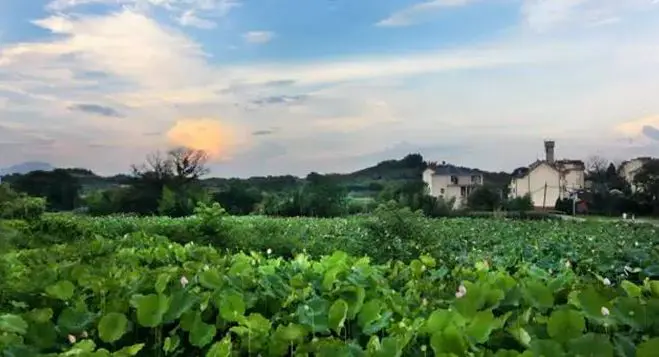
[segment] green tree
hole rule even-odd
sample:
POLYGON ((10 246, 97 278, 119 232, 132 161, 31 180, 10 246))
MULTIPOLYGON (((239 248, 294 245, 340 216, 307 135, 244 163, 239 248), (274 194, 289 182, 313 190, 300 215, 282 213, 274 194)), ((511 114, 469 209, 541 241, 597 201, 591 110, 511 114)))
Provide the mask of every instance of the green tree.
POLYGON ((516 197, 508 200, 504 202, 504 209, 511 211, 522 212, 526 211, 530 211, 534 209, 532 198, 529 193, 521 197, 516 197))
POLYGON ((637 195, 641 201, 642 204, 652 209, 653 214, 659 214, 659 159, 657 159, 646 162, 634 178, 634 183, 637 188, 638 186, 638 191, 637 195))
POLYGON ((29 220, 38 219, 42 214, 45 211, 46 205, 45 199, 38 197, 31 197, 23 193, 19 193, 15 191, 6 183, 2 183, 0 186, 0 219, 22 219, 29 220))
POLYGON ((301 213, 307 216, 320 217, 334 217, 344 215, 347 211, 347 190, 338 184, 334 178, 333 178, 313 172, 306 177, 306 182, 301 191, 301 213))
POLYGON ((78 205, 81 186, 77 178, 70 174, 67 170, 61 169, 56 169, 52 171, 35 171, 22 175, 16 175, 10 178, 12 189, 26 194, 30 196, 46 198, 47 203, 47 207, 52 210, 62 211, 73 210, 78 205))
POLYGON ((257 188, 249 186, 248 184, 240 180, 235 179, 229 181, 224 189, 214 194, 213 195, 213 200, 220 203, 231 215, 244 215, 249 214, 255 210, 258 203, 262 201, 263 197, 262 193, 257 188))
POLYGON ((495 210, 501 208, 502 204, 502 193, 497 190, 493 187, 488 186, 484 185, 477 188, 468 196, 467 201, 467 205, 470 209, 480 211, 488 211, 495 210))
POLYGON ((208 157, 204 151, 185 148, 176 148, 164 154, 157 152, 150 154, 142 165, 132 167, 131 194, 123 198, 122 206, 124 211, 133 212, 141 214, 154 214, 161 211, 161 202, 163 198, 165 188, 172 191, 176 197, 174 206, 169 206, 172 197, 165 197, 167 211, 174 216, 179 216, 191 214, 197 202, 208 199, 199 182, 199 178, 208 172, 206 165, 208 157))

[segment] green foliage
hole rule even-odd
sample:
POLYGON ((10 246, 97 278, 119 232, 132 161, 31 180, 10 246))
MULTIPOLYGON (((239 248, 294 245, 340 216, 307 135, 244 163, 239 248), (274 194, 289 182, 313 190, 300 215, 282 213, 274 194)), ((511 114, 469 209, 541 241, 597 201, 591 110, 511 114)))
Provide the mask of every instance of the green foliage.
POLYGON ((504 209, 511 211, 515 211, 519 212, 530 211, 534 209, 533 201, 532 200, 531 195, 527 194, 521 197, 517 197, 507 200, 504 204, 504 209))
POLYGON ((22 196, 9 202, 0 203, 0 218, 11 219, 17 219, 34 220, 39 218, 44 213, 46 206, 46 200, 39 197, 22 196))
POLYGON ((316 173, 312 173, 308 175, 305 183, 300 189, 276 194, 266 194, 258 209, 258 213, 267 215, 289 217, 303 216, 316 217, 337 217, 345 215, 348 211, 348 201, 346 189, 338 184, 333 177, 326 175, 320 175, 316 173))
POLYGON ((432 244, 432 239, 425 229, 426 221, 421 211, 413 211, 406 207, 402 208, 393 200, 378 207, 364 224, 369 234, 362 241, 361 253, 369 255, 379 261, 386 261, 392 259, 408 260, 413 256, 418 256, 421 252, 432 244))
POLYGON ((488 211, 495 210, 500 208, 502 204, 502 192, 500 192, 494 188, 489 186, 480 186, 473 191, 467 198, 467 205, 470 209, 478 211, 488 211))
POLYGON ((31 197, 15 191, 7 184, 0 184, 0 219, 13 219, 36 220, 45 212, 46 206, 46 200, 39 197, 31 197))
POLYGON ((639 188, 638 197, 642 203, 652 208, 654 214, 659 214, 659 159, 654 159, 645 163, 641 169, 634 177, 634 184, 639 188))
POLYGON ((176 195, 174 191, 167 187, 164 187, 162 191, 161 197, 159 201, 158 207, 158 211, 160 215, 167 216, 176 216, 177 206, 178 204, 176 195))
POLYGON ((7 177, 6 180, 10 183, 13 190, 30 196, 46 198, 48 210, 67 211, 72 210, 77 207, 81 188, 81 184, 77 178, 67 170, 61 169, 56 169, 51 171, 34 171, 21 175, 17 174, 7 177))
POLYGON ((227 184, 220 192, 213 194, 213 200, 220 203, 232 215, 245 215, 249 214, 255 210, 258 203, 262 201, 263 197, 262 193, 259 190, 252 186, 252 187, 241 181, 237 180, 230 180, 227 184))
POLYGON ((577 222, 547 219, 546 213, 538 213, 537 220, 528 220, 531 213, 525 213, 527 219, 501 219, 459 218, 427 219, 408 209, 399 212, 400 207, 392 205, 375 215, 332 219, 296 218, 276 218, 257 216, 233 217, 220 213, 218 219, 212 214, 181 218, 119 216, 96 218, 63 214, 48 214, 26 227, 18 227, 21 233, 31 235, 19 241, 30 247, 38 247, 54 243, 66 243, 98 236, 114 237, 139 232, 164 236, 175 242, 205 244, 234 251, 272 251, 273 256, 291 257, 295 254, 305 251, 314 256, 329 254, 338 248, 354 255, 366 254, 384 262, 391 257, 405 261, 412 255, 406 252, 425 251, 451 267, 484 259, 497 262, 499 266, 513 269, 522 262, 537 264, 545 269, 558 269, 563 259, 570 259, 581 272, 596 271, 603 275, 616 276, 625 273, 624 266, 637 267, 659 257, 653 247, 659 243, 659 235, 655 226, 621 222, 577 222), (401 256, 393 256, 390 245, 401 252, 401 256))
MULTIPOLYGON (((372 264, 369 258, 350 255, 338 250, 316 259, 301 253, 289 260, 252 253, 222 254, 213 248, 194 244, 179 245, 161 237, 136 232, 123 237, 97 238, 23 251, 2 252, 0 260, 11 262, 0 297, 0 350, 8 356, 134 356, 138 355, 179 356, 220 356, 243 355, 288 356, 303 354, 325 356, 537 356, 655 356, 659 341, 659 281, 629 272, 609 286, 592 275, 561 263, 552 270, 518 262, 509 273, 504 261, 477 260, 452 267, 430 255, 411 256, 408 264, 395 260, 383 265, 372 264)), ((554 235, 560 254, 553 256, 558 260, 570 250, 554 235)), ((380 207, 379 216, 400 215, 391 207, 380 207)), ((637 267, 645 271, 657 260, 649 260, 637 267)), ((583 236, 566 237, 584 244, 583 236)), ((610 262, 598 257, 593 266, 610 262)))
POLYGON ((307 182, 301 191, 300 210, 303 215, 315 217, 335 217, 343 215, 347 212, 347 191, 335 182, 331 177, 320 175, 316 173, 312 173, 307 176, 307 182))

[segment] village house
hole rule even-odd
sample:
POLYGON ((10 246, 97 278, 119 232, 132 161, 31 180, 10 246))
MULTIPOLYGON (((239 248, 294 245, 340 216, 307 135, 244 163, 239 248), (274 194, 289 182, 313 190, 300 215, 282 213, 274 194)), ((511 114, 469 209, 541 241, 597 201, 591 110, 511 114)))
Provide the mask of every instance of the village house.
POLYGON ((455 199, 454 207, 458 208, 466 203, 466 198, 478 187, 483 185, 484 181, 482 172, 475 170, 456 166, 444 163, 431 168, 426 169, 423 173, 423 180, 428 186, 430 195, 447 200, 455 199))
POLYGON ((632 192, 636 192, 637 188, 634 184, 634 180, 636 176, 640 171, 645 164, 646 163, 654 159, 650 157, 639 157, 637 158, 622 162, 618 168, 618 174, 622 177, 630 184, 632 192))
POLYGON ((577 160, 555 160, 554 151, 555 145, 555 141, 545 141, 545 160, 538 160, 527 167, 522 167, 515 170, 512 175, 512 179, 509 187, 511 198, 522 197, 529 194, 536 209, 548 209, 554 207, 558 198, 562 199, 569 198, 577 192, 584 189, 585 183, 585 165, 583 161, 577 160))

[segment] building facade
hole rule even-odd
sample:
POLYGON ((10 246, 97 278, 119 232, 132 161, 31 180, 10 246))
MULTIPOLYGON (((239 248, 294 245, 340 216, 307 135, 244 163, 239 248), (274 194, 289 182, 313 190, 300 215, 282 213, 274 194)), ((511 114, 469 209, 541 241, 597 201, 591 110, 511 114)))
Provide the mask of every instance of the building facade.
POLYGON ((534 206, 538 209, 549 209, 554 207, 557 200, 568 198, 585 187, 585 164, 579 160, 555 160, 554 155, 554 149, 555 145, 553 141, 545 141, 545 160, 539 160, 533 163, 529 166, 516 169, 513 173, 509 188, 510 198, 522 197, 529 194, 534 206))
POLYGON ((632 192, 638 191, 636 185, 634 185, 634 181, 635 177, 646 163, 652 161, 653 158, 647 157, 641 157, 622 162, 618 169, 619 175, 625 179, 630 185, 632 192))
POLYGON ((477 188, 484 184, 484 178, 482 172, 466 168, 458 167, 453 165, 443 164, 435 167, 426 169, 423 174, 423 181, 428 185, 429 195, 447 200, 455 199, 454 207, 457 208, 464 205, 468 196, 477 188))

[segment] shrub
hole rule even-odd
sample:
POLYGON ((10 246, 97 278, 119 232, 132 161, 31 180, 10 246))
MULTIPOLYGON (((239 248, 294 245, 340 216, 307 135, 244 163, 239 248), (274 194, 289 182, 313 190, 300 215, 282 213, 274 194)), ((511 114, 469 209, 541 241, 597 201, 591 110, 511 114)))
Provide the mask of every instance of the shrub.
POLYGON ((15 219, 36 220, 46 211, 46 200, 42 198, 25 196, 22 195, 12 200, 0 204, 0 218, 7 219, 15 219))
POLYGON ((517 197, 507 200, 504 204, 504 209, 510 211, 530 211, 534 209, 534 205, 531 196, 528 194, 521 197, 517 197))
POLYGON ((413 256, 418 256, 429 243, 429 236, 425 228, 427 220, 421 211, 413 211, 407 207, 400 207, 395 201, 390 201, 377 207, 372 216, 363 223, 368 233, 364 238, 361 254, 367 254, 378 261, 385 261, 393 259, 406 260, 413 256))

